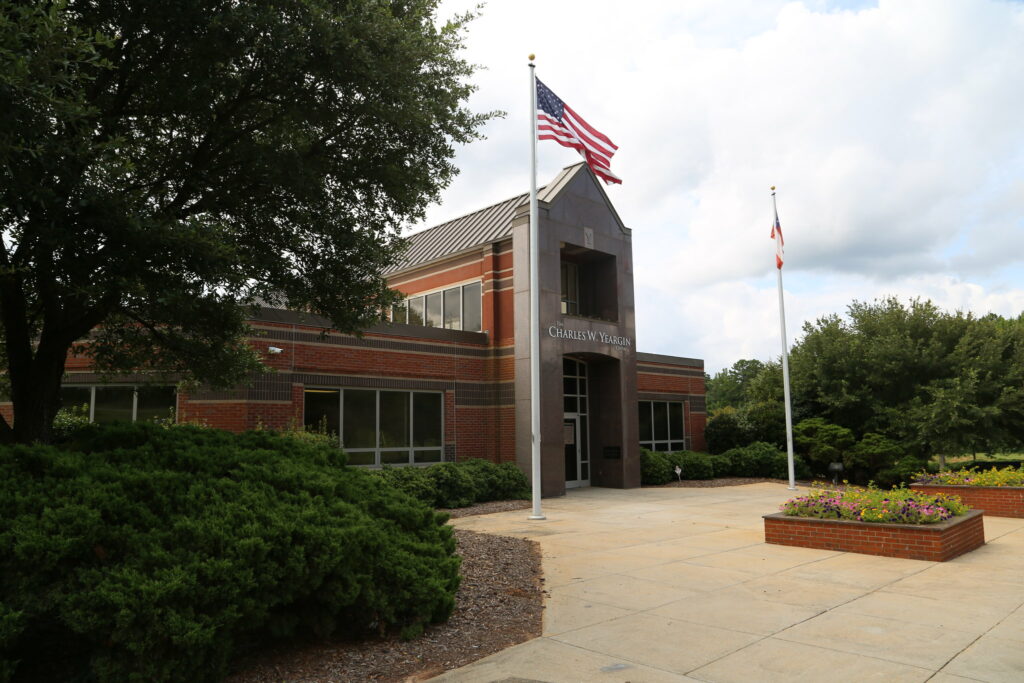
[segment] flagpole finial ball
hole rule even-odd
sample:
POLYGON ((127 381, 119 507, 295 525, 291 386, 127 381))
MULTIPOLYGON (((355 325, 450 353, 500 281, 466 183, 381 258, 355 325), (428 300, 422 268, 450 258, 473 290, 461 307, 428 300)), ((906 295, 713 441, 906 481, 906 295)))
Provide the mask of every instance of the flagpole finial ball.
POLYGON ((534 53, 530 53, 528 56, 529 61, 532 62, 535 60, 535 55, 534 53))
POLYGON ((773 191, 775 191, 776 187, 775 186, 771 186, 770 189, 773 191))

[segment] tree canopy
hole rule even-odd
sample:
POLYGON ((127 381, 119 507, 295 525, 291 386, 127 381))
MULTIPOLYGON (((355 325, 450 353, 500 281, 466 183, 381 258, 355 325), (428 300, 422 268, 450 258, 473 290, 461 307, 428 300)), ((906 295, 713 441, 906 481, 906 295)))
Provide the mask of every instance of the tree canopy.
MULTIPOLYGON (((1010 319, 994 315, 979 317, 964 312, 945 312, 929 301, 914 300, 904 304, 893 297, 868 303, 854 301, 844 316, 833 314, 804 325, 803 334, 790 353, 794 421, 798 447, 817 465, 835 458, 867 477, 908 454, 919 463, 932 457, 1019 448, 1024 441, 1024 315, 1010 319)), ((730 411, 715 417, 708 424, 709 435, 724 434, 724 442, 763 440, 782 446, 778 425, 783 411, 780 363, 743 360, 716 375, 709 384, 709 404, 735 400, 730 411), (744 377, 744 368, 760 368, 752 376, 744 377)))
POLYGON ((194 0, 126 3, 108 0, 25 3, 0 0, 0 105, 5 121, 0 133, 0 327, 15 425, 0 422, 0 435, 23 441, 45 439, 58 406, 65 356, 78 339, 101 371, 141 370, 222 384, 238 381, 259 363, 242 339, 253 303, 284 304, 328 317, 339 331, 356 331, 375 321, 394 297, 380 273, 401 253, 400 227, 419 218, 454 176, 453 145, 474 139, 488 115, 466 109, 474 68, 459 57, 468 15, 438 24, 435 0, 299 0, 252 3, 194 0))

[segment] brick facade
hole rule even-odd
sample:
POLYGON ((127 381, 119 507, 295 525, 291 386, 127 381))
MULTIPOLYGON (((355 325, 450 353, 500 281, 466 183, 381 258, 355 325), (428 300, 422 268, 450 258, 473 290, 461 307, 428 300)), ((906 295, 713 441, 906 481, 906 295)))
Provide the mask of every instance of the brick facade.
MULTIPOLYGON (((201 389, 177 394, 177 419, 237 431, 261 426, 282 429, 303 426, 306 389, 375 389, 442 393, 445 460, 479 458, 497 462, 514 462, 529 472, 529 409, 528 334, 524 197, 515 198, 413 236, 411 252, 421 254, 386 274, 390 286, 410 298, 480 282, 480 332, 384 322, 357 336, 330 331, 329 321, 310 314, 266 308, 251 320, 249 341, 272 372, 253 376, 248 383, 228 390, 201 389)), ((581 441, 589 444, 591 483, 608 486, 639 486, 638 400, 683 402, 687 447, 703 451, 706 414, 702 360, 638 353, 635 349, 631 236, 586 166, 569 167, 541 195, 540 218, 546 241, 542 274, 542 372, 541 395, 544 493, 553 496, 565 491, 562 359, 572 358, 589 366, 589 433, 581 441), (586 315, 560 315, 559 265, 565 249, 575 264, 606 263, 590 285, 587 295, 612 307, 586 315), (574 336, 555 336, 555 330, 571 330, 574 336)), ((93 372, 86 357, 68 357, 66 385, 90 386, 108 382, 93 372)), ((125 376, 113 382, 132 385, 145 379, 125 376)), ((9 420, 10 404, 0 404, 9 420)))
POLYGON ((682 401, 684 405, 684 426, 688 445, 690 450, 703 452, 706 448, 704 432, 707 419, 705 395, 706 393, 703 366, 703 362, 693 359, 678 358, 673 362, 665 357, 657 357, 652 354, 640 354, 637 365, 637 388, 638 400, 682 401), (644 360, 644 358, 655 358, 658 360, 644 360))
POLYGON ((964 503, 975 509, 982 510, 989 516, 1024 518, 1024 487, 992 487, 956 485, 911 484, 910 489, 933 494, 941 493, 959 496, 964 503))
POLYGON ((764 516, 765 543, 774 544, 940 562, 949 560, 984 545, 983 513, 979 510, 972 510, 965 514, 940 523, 924 525, 869 523, 846 520, 830 520, 789 516, 779 513, 764 516))

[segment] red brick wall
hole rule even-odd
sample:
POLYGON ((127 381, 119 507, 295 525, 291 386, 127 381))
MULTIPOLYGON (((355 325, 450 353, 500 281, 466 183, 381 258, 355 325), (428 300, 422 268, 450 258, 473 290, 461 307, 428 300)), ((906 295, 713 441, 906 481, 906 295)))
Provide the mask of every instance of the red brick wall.
POLYGON ((983 515, 978 511, 970 511, 965 516, 934 525, 903 525, 868 523, 840 520, 825 520, 785 516, 781 512, 764 516, 766 543, 837 551, 841 551, 931 561, 945 561, 984 545, 983 515))
POLYGON ((972 508, 982 510, 989 516, 1024 518, 1024 487, 992 487, 970 486, 955 486, 924 484, 911 484, 911 489, 934 494, 941 493, 959 496, 963 502, 972 508))

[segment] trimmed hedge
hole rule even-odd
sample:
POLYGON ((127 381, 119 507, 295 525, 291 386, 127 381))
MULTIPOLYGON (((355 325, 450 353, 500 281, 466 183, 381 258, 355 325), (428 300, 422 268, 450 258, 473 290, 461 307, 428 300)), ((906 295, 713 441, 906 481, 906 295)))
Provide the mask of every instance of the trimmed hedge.
MULTIPOLYGON (((739 477, 760 477, 782 479, 788 479, 788 463, 786 454, 768 443, 756 442, 748 446, 731 449, 720 455, 713 455, 686 451, 673 453, 666 453, 641 450, 641 480, 643 485, 661 485, 677 479, 674 468, 680 466, 682 479, 708 479, 732 476, 739 477)), ((794 456, 795 475, 799 479, 809 479, 811 475, 810 469, 800 456, 794 456)))
POLYGON ((355 634, 397 628, 418 629, 424 622, 445 620, 453 610, 459 563, 447 518, 368 473, 346 466, 340 449, 265 431, 235 435, 213 429, 122 424, 80 429, 65 448, 37 445, 0 448, 0 603, 0 677, 19 680, 206 681, 221 679, 233 654, 274 640, 304 635, 355 634))
POLYGON ((384 467, 371 473, 430 506, 437 508, 456 508, 494 500, 524 499, 529 497, 529 484, 525 475, 512 463, 496 464, 479 458, 455 463, 443 463, 426 467, 384 467))

